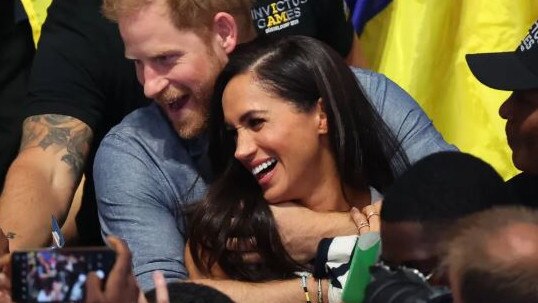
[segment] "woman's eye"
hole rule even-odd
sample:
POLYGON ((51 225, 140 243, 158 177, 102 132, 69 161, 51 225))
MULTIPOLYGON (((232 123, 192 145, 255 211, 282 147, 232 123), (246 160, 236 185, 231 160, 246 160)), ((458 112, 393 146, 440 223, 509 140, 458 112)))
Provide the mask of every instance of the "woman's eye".
POLYGON ((248 127, 254 130, 256 130, 260 129, 265 121, 264 119, 258 118, 254 118, 249 120, 248 121, 248 127))

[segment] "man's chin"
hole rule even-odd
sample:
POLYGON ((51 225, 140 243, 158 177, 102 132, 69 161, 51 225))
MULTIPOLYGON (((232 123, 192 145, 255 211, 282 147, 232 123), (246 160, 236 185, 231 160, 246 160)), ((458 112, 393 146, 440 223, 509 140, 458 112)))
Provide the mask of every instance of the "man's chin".
POLYGON ((529 157, 529 153, 525 154, 521 152, 513 152, 512 156, 512 160, 515 167, 520 170, 527 173, 534 174, 538 174, 538 161, 535 160, 534 155, 533 157, 529 157))
POLYGON ((176 132, 179 136, 180 137, 184 139, 192 139, 198 136, 204 132, 206 128, 206 127, 205 123, 199 123, 201 124, 193 125, 175 125, 174 128, 176 132))

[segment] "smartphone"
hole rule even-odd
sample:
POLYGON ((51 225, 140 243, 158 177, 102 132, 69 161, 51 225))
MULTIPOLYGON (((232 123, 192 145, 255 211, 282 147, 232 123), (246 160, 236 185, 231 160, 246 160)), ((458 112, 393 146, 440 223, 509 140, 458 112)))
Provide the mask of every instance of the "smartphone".
POLYGON ((14 302, 82 302, 85 295, 85 282, 88 273, 94 271, 102 279, 106 279, 115 261, 115 252, 107 247, 91 247, 85 248, 43 249, 37 250, 14 252, 11 257, 12 281, 12 297, 14 302))

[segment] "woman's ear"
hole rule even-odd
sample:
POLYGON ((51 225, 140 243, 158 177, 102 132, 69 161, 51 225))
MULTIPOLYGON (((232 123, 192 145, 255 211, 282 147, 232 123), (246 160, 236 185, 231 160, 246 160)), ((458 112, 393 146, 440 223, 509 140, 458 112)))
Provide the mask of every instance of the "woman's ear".
POLYGON ((318 130, 319 134, 327 134, 328 132, 328 125, 327 114, 326 114, 323 101, 320 96, 317 102, 316 109, 317 114, 318 118, 318 130))
POLYGON ((214 16, 213 25, 213 30, 217 37, 219 45, 225 52, 226 54, 230 54, 234 50, 238 40, 238 31, 237 24, 235 18, 231 15, 227 13, 223 12, 219 12, 214 16))

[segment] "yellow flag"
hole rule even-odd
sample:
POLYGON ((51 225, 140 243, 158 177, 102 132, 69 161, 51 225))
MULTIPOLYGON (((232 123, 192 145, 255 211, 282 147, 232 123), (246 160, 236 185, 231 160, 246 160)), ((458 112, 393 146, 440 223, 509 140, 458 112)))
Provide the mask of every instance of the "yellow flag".
POLYGON ((488 88, 475 79, 465 62, 465 54, 485 52, 512 51, 518 46, 530 27, 538 18, 538 0, 441 0, 437 1, 411 0, 394 0, 391 4, 367 24, 360 40, 371 68, 386 75, 407 91, 418 101, 447 141, 457 146, 463 151, 476 155, 494 166, 505 179, 517 173, 511 161, 511 152, 507 145, 504 129, 505 121, 498 116, 498 109, 509 93, 488 88))
POLYGON ((47 14, 47 9, 50 5, 52 0, 21 0, 24 8, 27 14, 30 25, 32 29, 33 40, 36 48, 40 37, 41 32, 41 28, 46 18, 47 14))

